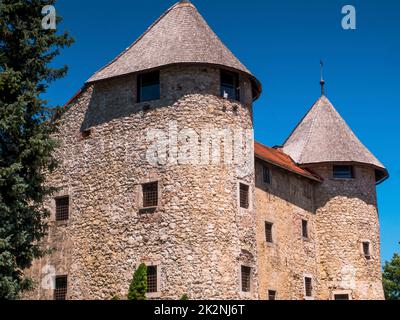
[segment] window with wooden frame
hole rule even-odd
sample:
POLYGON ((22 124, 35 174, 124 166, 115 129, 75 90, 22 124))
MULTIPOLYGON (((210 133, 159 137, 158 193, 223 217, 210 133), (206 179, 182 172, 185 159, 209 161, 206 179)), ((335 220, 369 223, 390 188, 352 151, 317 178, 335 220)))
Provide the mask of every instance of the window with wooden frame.
POLYGON ((240 101, 240 92, 239 75, 236 73, 223 70, 221 70, 220 78, 220 82, 221 96, 227 99, 230 99, 240 101))
POLYGON ((336 165, 334 166, 333 167, 333 178, 338 179, 353 179, 354 177, 354 170, 353 166, 345 165, 336 165))
POLYGON ((147 266, 147 293, 157 293, 158 291, 158 283, 157 270, 157 266, 147 266))
POLYGON ((265 166, 263 166, 263 182, 267 184, 270 184, 271 182, 271 171, 269 167, 265 166))
POLYGON ((240 182, 239 191, 240 203, 240 207, 245 209, 249 209, 249 185, 248 185, 241 183, 240 182))
POLYGON ((145 208, 154 208, 158 206, 158 182, 153 182, 149 183, 146 183, 142 185, 142 196, 143 202, 142 207, 145 208))
POLYGON ((145 73, 137 75, 137 82, 138 86, 137 93, 137 103, 155 100, 160 100, 160 71, 155 71, 153 72, 145 73))
POLYGON ((241 291, 244 292, 250 292, 251 288, 251 267, 245 266, 241 266, 241 291))
POLYGON ((269 222, 265 222, 265 232, 266 242, 269 243, 273 243, 273 224, 269 222))
POLYGON ((303 219, 302 222, 302 236, 303 238, 307 239, 309 238, 308 225, 308 221, 303 219))
POLYGON ((66 300, 67 292, 68 281, 66 275, 62 275, 64 276, 56 276, 55 280, 54 299, 55 300, 66 300))
POLYGON ((60 197, 55 199, 55 208, 56 206, 55 215, 56 221, 65 221, 69 219, 69 196, 63 196, 65 197, 60 197))
POLYGON ((366 241, 365 240, 362 244, 363 253, 365 258, 368 260, 372 259, 371 258, 371 247, 370 242, 366 241))
POLYGON ((274 301, 275 299, 276 301, 276 296, 277 292, 274 290, 268 290, 268 300, 274 301))
POLYGON ((304 279, 305 291, 305 295, 308 299, 309 298, 313 296, 313 292, 312 279, 311 277, 306 277, 304 279))

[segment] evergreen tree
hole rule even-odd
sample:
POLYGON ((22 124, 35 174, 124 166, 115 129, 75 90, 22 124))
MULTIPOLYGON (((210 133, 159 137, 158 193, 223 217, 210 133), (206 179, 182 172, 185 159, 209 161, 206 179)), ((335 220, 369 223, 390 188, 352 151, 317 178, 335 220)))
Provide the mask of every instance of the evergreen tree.
POLYGON ((147 267, 145 264, 141 264, 137 269, 135 272, 129 288, 128 297, 129 300, 146 300, 147 284, 147 267))
POLYGON ((45 174, 55 169, 56 162, 51 155, 56 145, 50 136, 56 129, 57 119, 55 109, 47 108, 47 102, 40 98, 51 82, 64 76, 67 70, 66 66, 60 69, 52 69, 49 65, 58 54, 60 49, 70 45, 73 41, 67 33, 57 34, 56 30, 42 28, 42 8, 47 5, 54 5, 56 0, 0 0, 0 299, 16 299, 24 289, 28 288, 31 282, 24 277, 23 270, 30 267, 33 260, 45 254, 39 244, 46 233, 46 219, 49 213, 43 206, 43 200, 55 190, 45 184, 45 174))
POLYGON ((400 300, 400 254, 395 254, 390 262, 387 261, 384 266, 383 279, 383 283, 385 294, 386 300, 400 300))

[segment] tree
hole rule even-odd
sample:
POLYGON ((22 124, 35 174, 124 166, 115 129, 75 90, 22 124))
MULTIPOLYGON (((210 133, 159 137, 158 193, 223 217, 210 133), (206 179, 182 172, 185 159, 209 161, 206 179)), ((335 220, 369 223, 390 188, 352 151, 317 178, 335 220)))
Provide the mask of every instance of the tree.
POLYGON ((400 300, 400 254, 395 254, 390 262, 386 261, 384 266, 383 279, 383 283, 385 294, 386 300, 400 300))
MULTIPOLYGON (((46 5, 54 5, 56 0, 0 0, 0 7, 0 299, 17 299, 22 291, 29 288, 31 283, 24 275, 23 270, 31 266, 33 259, 41 257, 45 252, 40 245, 40 240, 46 235, 47 229, 46 219, 49 214, 43 205, 44 199, 54 192, 54 188, 45 184, 46 173, 53 171, 57 164, 52 155, 56 144, 51 137, 57 127, 58 108, 47 108, 47 102, 40 98, 45 92, 51 82, 66 75, 67 67, 56 69, 49 66, 61 48, 71 45, 73 41, 67 32, 60 35, 54 30, 43 30, 42 25, 42 8, 46 5)), ((58 16, 56 22, 61 20, 58 16)))
POLYGON ((142 263, 137 269, 134 274, 129 288, 128 297, 129 300, 146 300, 147 284, 147 267, 146 265, 142 263))

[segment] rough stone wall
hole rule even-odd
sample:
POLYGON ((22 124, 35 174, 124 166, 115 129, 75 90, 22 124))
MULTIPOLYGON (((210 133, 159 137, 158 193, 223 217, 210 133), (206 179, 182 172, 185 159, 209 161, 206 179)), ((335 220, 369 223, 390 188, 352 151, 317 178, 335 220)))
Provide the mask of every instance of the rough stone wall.
MULTIPOLYGON (((43 266, 53 265, 57 275, 68 274, 68 299, 110 299, 114 294, 125 296, 134 270, 141 262, 157 265, 160 271, 160 291, 154 298, 176 299, 186 292, 191 299, 257 299, 258 293, 255 232, 254 188, 254 166, 250 174, 241 175, 235 166, 227 164, 183 165, 152 165, 145 159, 151 143, 145 137, 149 128, 168 131, 171 121, 175 121, 179 129, 191 128, 200 134, 200 129, 208 127, 219 129, 252 129, 252 102, 250 82, 241 76, 241 103, 219 98, 219 70, 208 67, 180 66, 161 70, 161 100, 136 104, 136 77, 132 76, 101 82, 87 87, 73 102, 64 116, 58 138, 60 145, 56 156, 63 162, 56 172, 49 177, 49 182, 61 188, 60 195, 69 195, 71 206, 70 218, 66 225, 57 225, 53 216, 47 244, 56 249, 53 254, 35 263, 31 271, 37 282, 37 288, 27 298, 52 299, 52 290, 44 290, 40 284, 43 279, 43 266), (141 183, 159 180, 160 204, 153 214, 139 214, 141 183), (252 266, 252 293, 240 294, 240 263, 252 266), (249 183, 251 199, 249 210, 239 210, 238 205, 238 180, 249 183), (92 127, 92 136, 83 140, 81 131, 92 127)), ((54 206, 54 200, 50 199, 49 206, 54 206)))
POLYGON ((317 281, 316 236, 315 216, 313 205, 313 182, 308 179, 295 175, 257 159, 255 164, 256 172, 256 199, 257 221, 257 239, 259 283, 259 294, 261 299, 268 299, 268 290, 276 290, 276 300, 304 300, 304 275, 312 276, 314 280, 314 292, 318 291, 317 281), (265 233, 265 222, 273 223, 272 233, 273 237, 273 243, 267 243, 265 233), (271 184, 263 182, 263 166, 270 168, 271 178, 271 184), (308 220, 308 240, 302 237, 302 220, 308 220))
POLYGON ((320 175, 325 180, 317 186, 315 192, 317 210, 316 215, 318 246, 319 287, 318 298, 323 300, 332 299, 334 293, 348 293, 352 299, 362 300, 367 299, 384 299, 382 286, 380 252, 380 239, 379 220, 376 205, 375 173, 373 168, 362 166, 355 166, 355 179, 342 180, 332 179, 332 165, 311 165, 312 170, 320 175), (372 256, 370 260, 365 258, 362 249, 362 241, 370 241, 372 246, 372 256))

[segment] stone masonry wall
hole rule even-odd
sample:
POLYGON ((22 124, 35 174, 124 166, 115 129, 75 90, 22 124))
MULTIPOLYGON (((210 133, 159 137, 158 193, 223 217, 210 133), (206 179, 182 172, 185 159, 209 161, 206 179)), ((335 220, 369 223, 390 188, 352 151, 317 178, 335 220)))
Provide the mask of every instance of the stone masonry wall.
POLYGON ((317 185, 315 192, 317 209, 316 220, 318 243, 318 260, 320 288, 318 294, 319 299, 332 299, 334 293, 348 293, 352 299, 362 300, 367 299, 384 299, 382 286, 380 252, 380 241, 379 220, 376 205, 375 173, 373 168, 362 166, 355 166, 355 179, 339 180, 332 178, 332 165, 311 165, 312 170, 324 178, 323 183, 317 185), (362 250, 362 241, 370 241, 372 254, 371 259, 366 259, 362 250))
MULTIPOLYGON (((70 195, 70 218, 66 224, 57 224, 52 216, 47 246, 55 248, 54 253, 35 263, 30 271, 37 283, 36 290, 26 298, 52 299, 52 290, 43 288, 42 283, 45 279, 46 266, 54 266, 56 275, 68 274, 68 299, 110 299, 114 294, 125 296, 135 268, 142 262, 158 266, 160 290, 153 298, 177 299, 186 292, 191 299, 258 299, 258 293, 255 233, 254 186, 254 166, 249 174, 242 174, 234 164, 210 164, 152 165, 145 158, 151 144, 146 138, 147 129, 170 130, 172 120, 180 130, 190 128, 199 133, 202 128, 230 129, 252 129, 252 101, 250 81, 241 76, 241 103, 220 98, 219 69, 199 66, 180 66, 161 70, 161 100, 136 104, 136 75, 97 83, 86 87, 70 106, 64 116, 58 138, 60 145, 56 155, 63 163, 49 179, 50 183, 61 188, 59 195, 70 195), (139 214, 140 205, 141 183, 159 181, 160 205, 153 214, 139 214), (249 295, 240 292, 240 264, 252 266, 252 291, 249 295), (250 185, 250 210, 238 210, 238 180, 250 185), (92 128, 92 135, 84 140, 80 131, 92 128)), ((189 145, 192 152, 198 140, 186 138, 177 145, 189 145)), ((54 200, 50 199, 48 205, 54 209, 54 200)))
POLYGON ((314 186, 311 180, 295 175, 257 159, 255 164, 256 172, 256 192, 258 265, 260 295, 260 299, 268 299, 268 290, 276 291, 276 300, 304 300, 304 276, 312 276, 314 285, 314 292, 318 292, 316 245, 317 247, 315 217, 313 205, 314 191, 314 186), (272 223, 273 243, 267 243, 265 232, 265 222, 272 223), (263 178, 263 166, 270 168, 271 178, 271 183, 264 183, 263 178), (302 220, 308 221, 308 239, 302 237, 302 220))

